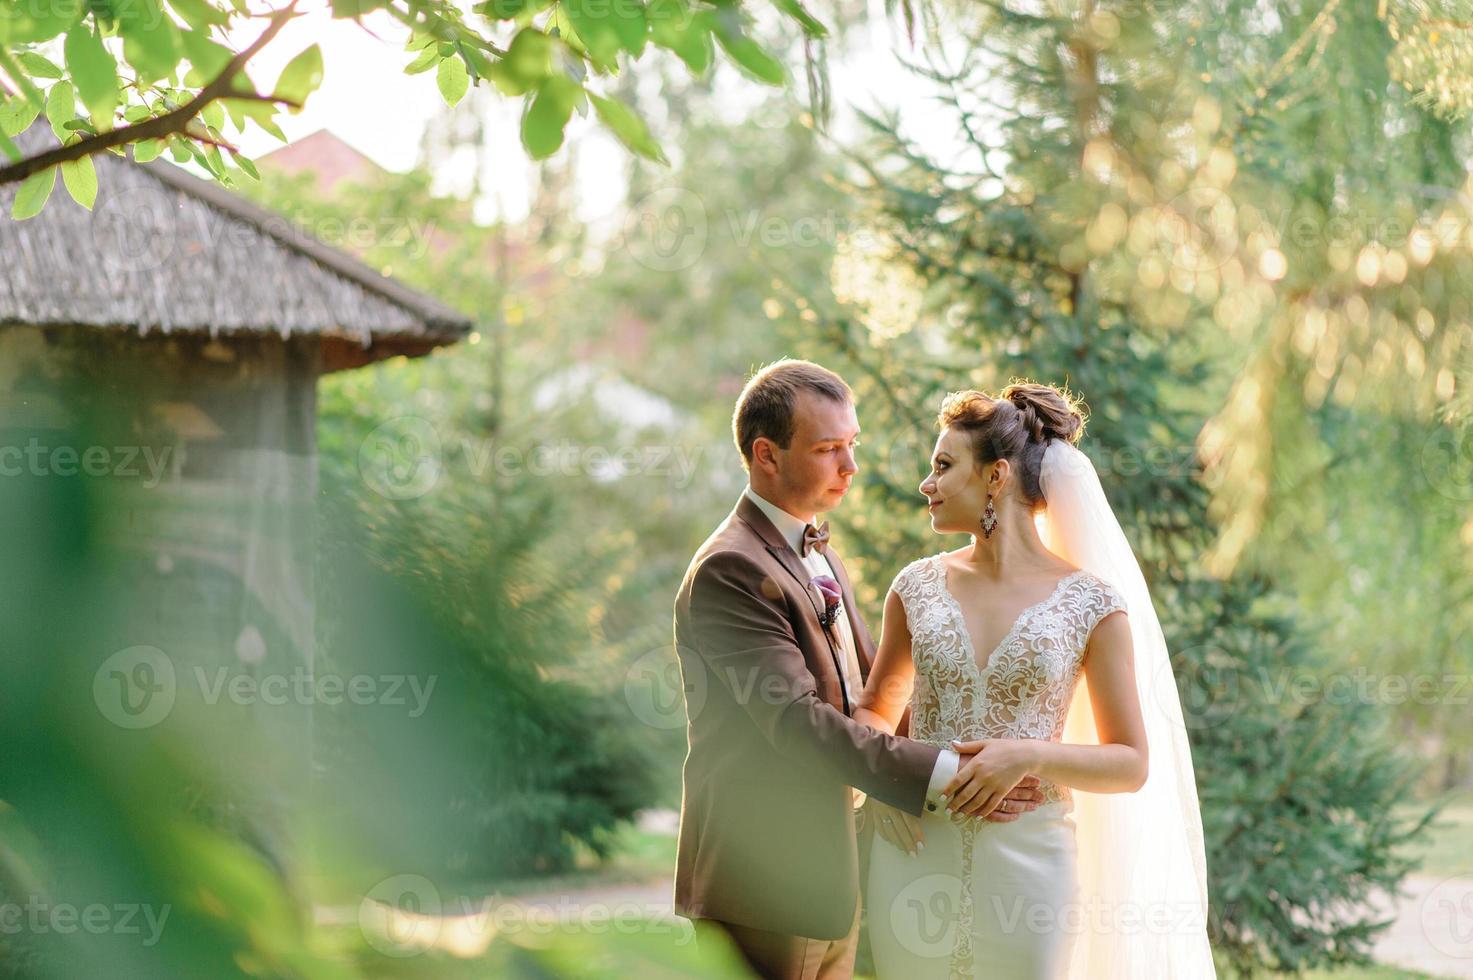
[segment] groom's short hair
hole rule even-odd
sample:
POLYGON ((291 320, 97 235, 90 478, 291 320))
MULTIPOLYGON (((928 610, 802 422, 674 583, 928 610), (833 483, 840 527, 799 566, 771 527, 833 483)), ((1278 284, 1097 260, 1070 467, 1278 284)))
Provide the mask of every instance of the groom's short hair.
POLYGON ((747 381, 737 400, 733 417, 733 433, 745 467, 750 468, 754 443, 758 437, 768 438, 783 448, 788 448, 795 429, 794 416, 800 392, 806 390, 835 401, 853 403, 853 392, 839 375, 811 361, 784 358, 762 367, 747 381))

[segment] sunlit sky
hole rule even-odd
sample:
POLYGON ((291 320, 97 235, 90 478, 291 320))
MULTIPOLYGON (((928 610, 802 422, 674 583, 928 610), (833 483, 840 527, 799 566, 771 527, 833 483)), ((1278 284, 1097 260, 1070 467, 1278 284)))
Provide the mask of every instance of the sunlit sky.
MULTIPOLYGON (((324 56, 325 80, 298 115, 280 114, 280 125, 290 140, 325 128, 388 169, 404 172, 415 164, 426 123, 444 106, 432 71, 411 76, 402 71, 412 57, 403 48, 408 30, 378 11, 362 22, 332 19, 323 5, 315 5, 291 23, 253 60, 250 72, 259 89, 268 89, 286 63, 309 44, 319 43, 324 56)), ((908 45, 898 24, 885 23, 882 0, 870 0, 870 25, 850 32, 848 54, 830 53, 829 65, 834 104, 833 135, 840 141, 857 133, 854 107, 904 106, 906 134, 944 155, 954 151, 950 116, 928 104, 925 85, 906 72, 895 55, 908 45)), ((630 154, 592 120, 574 117, 567 139, 578 144, 577 216, 593 226, 616 219, 622 200, 630 154)), ((526 215, 536 165, 520 146, 518 129, 522 100, 483 96, 493 137, 492 178, 482 186, 495 186, 500 199, 479 201, 477 216, 486 220, 501 214, 514 221, 526 215)), ((734 119, 771 90, 739 73, 718 50, 717 98, 734 119)), ((469 188, 470 161, 454 161, 435 175, 441 190, 463 192, 469 188)), ((247 155, 261 155, 282 144, 252 125, 238 143, 247 155)), ((260 29, 254 25, 232 37, 233 47, 243 47, 260 29)), ((796 65, 795 96, 804 98, 801 65, 796 65)), ((651 47, 634 69, 647 65, 651 57, 668 55, 651 47)))

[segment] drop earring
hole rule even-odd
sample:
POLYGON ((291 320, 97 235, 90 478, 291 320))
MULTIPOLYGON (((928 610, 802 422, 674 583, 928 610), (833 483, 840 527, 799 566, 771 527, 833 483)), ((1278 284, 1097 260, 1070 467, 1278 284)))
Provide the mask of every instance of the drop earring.
POLYGON ((989 493, 986 507, 981 521, 981 525, 985 537, 989 538, 997 526, 998 522, 997 514, 993 505, 993 495, 989 493))

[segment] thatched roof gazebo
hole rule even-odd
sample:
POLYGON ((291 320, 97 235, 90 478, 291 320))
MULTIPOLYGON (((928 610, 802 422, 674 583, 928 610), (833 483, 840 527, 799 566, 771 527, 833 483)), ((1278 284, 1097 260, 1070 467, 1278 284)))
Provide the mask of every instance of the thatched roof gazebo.
MULTIPOLYGON (((398 355, 415 356, 464 337, 472 327, 466 317, 382 274, 347 253, 325 245, 280 215, 161 159, 141 165, 103 152, 94 157, 101 187, 92 212, 73 203, 59 184, 43 213, 27 221, 0 220, 0 326, 89 327, 146 337, 154 334, 247 337, 312 338, 324 373, 398 355)), ((33 152, 55 142, 42 122, 16 140, 24 152, 33 152)), ((8 217, 16 186, 0 187, 0 204, 8 217)))
MULTIPOLYGON (((115 562, 126 625, 81 655, 98 664, 98 709, 123 729, 177 723, 183 704, 210 704, 196 679, 220 671, 256 678, 313 670, 315 642, 316 383, 318 376, 399 355, 419 356, 464 337, 472 327, 467 317, 320 242, 282 217, 164 161, 141 164, 104 152, 95 158, 100 188, 93 211, 81 208, 58 185, 42 213, 20 223, 8 217, 17 186, 0 186, 0 469, 18 463, 39 489, 27 499, 55 496, 66 480, 107 513, 97 526, 115 562), (172 674, 166 701, 128 688, 129 667, 151 657, 149 677, 172 674), (109 701, 116 676, 121 704, 109 701)), ((43 121, 16 140, 26 153, 54 142, 43 121)), ((282 711, 257 696, 250 713, 282 711)))

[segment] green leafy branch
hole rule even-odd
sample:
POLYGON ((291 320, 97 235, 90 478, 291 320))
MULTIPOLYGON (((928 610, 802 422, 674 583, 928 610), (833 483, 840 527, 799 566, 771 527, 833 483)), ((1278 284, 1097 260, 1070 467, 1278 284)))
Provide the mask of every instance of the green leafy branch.
MULTIPOLYGON (((216 100, 286 104, 300 107, 304 88, 315 87, 315 82, 298 81, 304 73, 301 56, 282 72, 279 94, 264 95, 240 84, 246 63, 271 41, 294 14, 295 2, 273 14, 258 39, 230 59, 216 77, 184 104, 123 127, 92 133, 0 168, 0 184, 22 181, 12 213, 18 219, 38 213, 51 192, 58 166, 71 195, 89 209, 96 197, 96 175, 89 155, 131 143, 161 140, 180 133, 209 143, 220 143, 209 134, 191 131, 190 125, 216 100)), ((58 79, 48 94, 45 109, 60 137, 68 132, 66 118, 73 111, 74 83, 58 79)), ((70 57, 70 42, 68 62, 80 84, 96 66, 82 67, 84 61, 70 57)), ((316 61, 315 78, 320 79, 320 55, 312 48, 316 61)))
MULTIPOLYGON (((254 178, 255 168, 223 134, 226 111, 239 131, 250 121, 285 142, 274 115, 282 107, 298 112, 323 79, 322 53, 314 44, 292 60, 269 95, 257 92, 246 74, 247 64, 296 13, 297 0, 270 14, 252 14, 245 0, 62 0, 46 5, 0 4, 0 149, 11 161, 0 167, 0 184, 21 182, 12 213, 18 219, 37 213, 49 198, 58 168, 74 198, 90 208, 97 190, 91 155, 134 145, 134 159, 150 160, 168 147, 177 161, 196 160, 215 178, 229 183, 238 171, 254 178), (23 158, 15 140, 43 111, 63 145, 23 158), (270 23, 257 39, 237 54, 211 37, 249 19, 265 16, 270 23), (60 39, 64 65, 47 57, 60 39)), ((466 14, 448 0, 330 0, 333 17, 357 19, 379 10, 409 29, 407 74, 435 71, 438 90, 452 107, 483 81, 502 96, 524 98, 521 139, 530 156, 541 160, 558 151, 573 113, 593 113, 632 153, 667 163, 660 146, 634 108, 590 86, 592 80, 616 75, 653 46, 673 53, 693 75, 710 71, 718 48, 751 79, 776 87, 788 83, 788 70, 750 34, 750 13, 736 0, 481 0, 466 14)), ((828 29, 797 0, 771 0, 782 18, 801 30, 810 86, 821 106, 828 104, 820 46, 828 29)))

